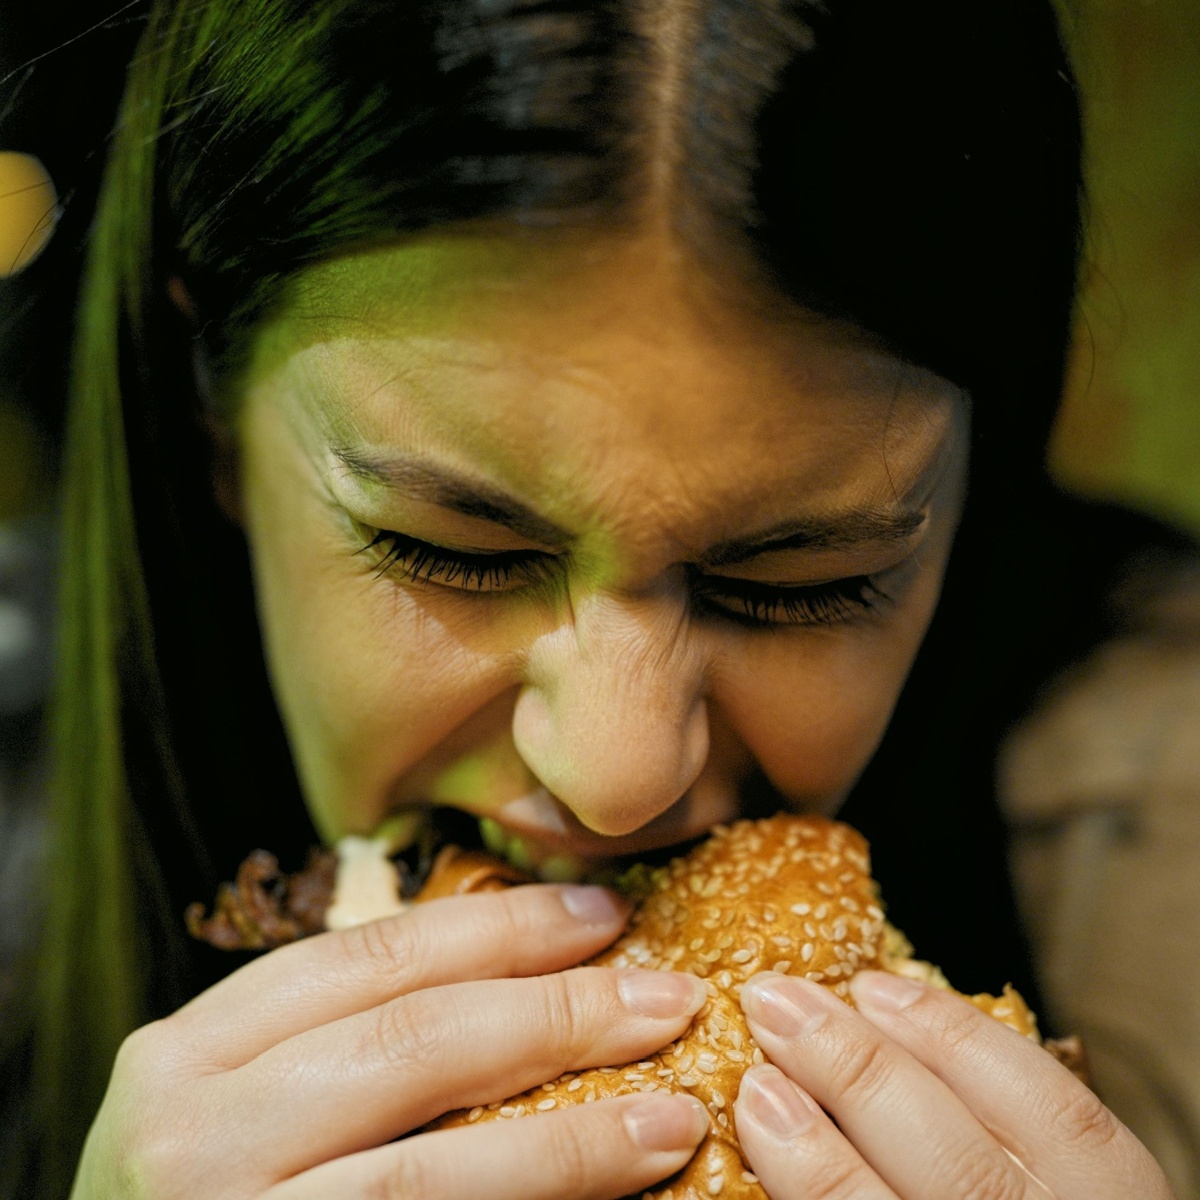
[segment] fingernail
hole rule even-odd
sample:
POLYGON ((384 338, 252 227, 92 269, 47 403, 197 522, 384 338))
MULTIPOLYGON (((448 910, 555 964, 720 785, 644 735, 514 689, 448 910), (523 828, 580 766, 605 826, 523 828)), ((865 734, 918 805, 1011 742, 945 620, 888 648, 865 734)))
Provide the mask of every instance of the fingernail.
POLYGON ((560 889, 561 902, 570 916, 587 924, 610 926, 623 924, 628 917, 629 907, 614 893, 604 887, 589 885, 567 885, 560 889))
POLYGON ((656 1151, 675 1151, 693 1148, 708 1131, 709 1121, 703 1105, 693 1097, 677 1095, 659 1095, 647 1098, 625 1109, 623 1119, 632 1141, 646 1149, 656 1151))
POLYGON ((855 1000, 861 1005, 896 1010, 904 1009, 912 1005, 925 991, 925 986, 918 981, 888 972, 878 971, 863 971, 853 977, 849 988, 855 1000))
POLYGON ((738 1117, 746 1113, 769 1132, 781 1138, 791 1138, 801 1135, 812 1127, 820 1111, 813 1100, 800 1090, 777 1069, 771 1066, 761 1066, 753 1069, 743 1077, 738 1099, 738 1117))
POLYGON ((626 1007, 641 1015, 662 1019, 676 1018, 694 1015, 707 999, 707 992, 702 982, 694 976, 671 971, 629 969, 622 972, 617 983, 618 994, 626 1007))
POLYGON ((798 978, 765 972, 754 977, 744 985, 741 994, 741 1003, 748 1017, 757 1022, 776 1035, 790 1037, 809 1035, 821 1027, 829 1017, 832 1003, 841 1003, 816 984, 798 978))

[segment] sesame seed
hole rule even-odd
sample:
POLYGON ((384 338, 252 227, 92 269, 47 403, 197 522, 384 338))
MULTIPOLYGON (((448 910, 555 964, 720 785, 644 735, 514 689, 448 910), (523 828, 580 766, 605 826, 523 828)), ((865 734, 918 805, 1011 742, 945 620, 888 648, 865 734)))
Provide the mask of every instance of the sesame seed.
POLYGON ((848 911, 856 913, 860 911, 857 902, 850 897, 844 896, 838 900, 841 906, 848 911))
POLYGON ((718 1109, 723 1108, 726 1103, 726 1099, 722 1093, 714 1090, 712 1097, 712 1104, 718 1109))
POLYGON ((743 948, 733 953, 730 957, 733 962, 741 964, 750 960, 754 955, 753 951, 749 949, 743 948))
POLYGON ((790 911, 794 914, 801 917, 809 915, 811 911, 811 905, 804 903, 798 903, 791 906, 790 911))
POLYGON ((536 1107, 538 1111, 547 1111, 556 1107, 557 1101, 552 1098, 547 1098, 538 1103, 536 1107))
POLYGON ((810 962, 815 952, 815 947, 813 942, 806 942, 802 948, 801 953, 801 958, 803 962, 810 962))
POLYGON ((728 1117, 723 1111, 717 1114, 716 1120, 719 1126, 724 1129, 728 1129, 729 1125, 728 1117))
POLYGON ((792 965, 792 960, 788 959, 781 959, 774 963, 771 969, 776 972, 786 974, 792 965))
POLYGON ((567 1086, 567 1091, 572 1092, 576 1091, 583 1086, 583 1080, 580 1078, 575 1078, 567 1086))
POLYGON ((477 1106, 470 1110, 467 1119, 470 1124, 480 1119, 484 1111, 483 1107, 477 1106))
POLYGON ((689 1074, 683 1074, 678 1077, 677 1082, 680 1086, 687 1088, 696 1086, 700 1082, 697 1076, 689 1074))
POLYGON ((623 1077, 627 1082, 637 1082, 645 1080, 645 1074, 638 1072, 626 1072, 623 1077))
POLYGON ((741 1178, 743 1182, 754 1184, 759 1182, 758 1177, 753 1173, 747 1170, 743 1170, 741 1173, 741 1178))
POLYGON ((710 1196, 716 1196, 720 1194, 724 1187, 724 1174, 711 1177, 708 1182, 707 1191, 710 1196))
POLYGON ((696 1064, 697 1069, 707 1074, 713 1074, 717 1070, 715 1062, 698 1061, 696 1064))
POLYGON ((681 1072, 685 1072, 690 1069, 695 1060, 695 1054, 688 1053, 682 1056, 677 1065, 677 1069, 681 1072))
POLYGON ((541 1084, 542 1090, 549 1092, 555 1090, 557 1085, 554 1081, 541 1084))
POLYGON ((511 1118, 515 1116, 517 1111, 515 1107, 510 1105, 506 1105, 501 1107, 499 1111, 502 1118, 511 1118))
POLYGON ((828 914, 829 908, 828 904, 822 902, 816 909, 813 914, 817 921, 823 921, 828 914))

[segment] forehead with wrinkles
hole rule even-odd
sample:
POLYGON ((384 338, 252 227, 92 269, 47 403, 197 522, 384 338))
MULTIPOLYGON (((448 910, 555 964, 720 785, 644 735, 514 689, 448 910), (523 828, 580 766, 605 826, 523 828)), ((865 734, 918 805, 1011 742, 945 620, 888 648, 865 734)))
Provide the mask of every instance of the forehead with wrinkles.
POLYGON ((856 503, 888 504, 934 467, 962 396, 931 373, 893 359, 852 330, 713 280, 668 248, 652 242, 554 239, 526 244, 511 238, 450 238, 379 251, 314 269, 298 281, 280 318, 262 336, 250 384, 286 407, 311 444, 370 458, 401 450, 468 473, 482 472, 576 534, 594 525, 631 539, 711 540, 792 500, 832 511, 856 503))

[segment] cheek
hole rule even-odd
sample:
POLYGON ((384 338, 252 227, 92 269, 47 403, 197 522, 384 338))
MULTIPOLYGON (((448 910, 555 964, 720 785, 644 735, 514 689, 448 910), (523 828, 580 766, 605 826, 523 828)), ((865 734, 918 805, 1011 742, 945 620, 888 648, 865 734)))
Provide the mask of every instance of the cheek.
POLYGON ((883 735, 923 635, 933 604, 932 596, 908 616, 885 627, 825 634, 755 638, 723 661, 714 686, 714 703, 776 789, 799 806, 830 809, 840 801, 864 768, 883 735))
POLYGON ((352 535, 342 532, 302 462, 279 461, 279 455, 254 456, 252 442, 242 486, 245 528, 253 559, 258 607, 270 675, 308 806, 322 836, 331 840, 348 832, 369 832, 389 808, 394 782, 509 685, 509 657, 502 652, 505 634, 454 610, 374 575, 369 563, 355 556, 352 535))

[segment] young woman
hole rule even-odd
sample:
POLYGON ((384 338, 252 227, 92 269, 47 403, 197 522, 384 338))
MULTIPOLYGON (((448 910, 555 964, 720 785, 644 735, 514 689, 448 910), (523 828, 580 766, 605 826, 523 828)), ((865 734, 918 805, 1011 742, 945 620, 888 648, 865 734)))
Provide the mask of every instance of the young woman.
MULTIPOLYGON (((401 1138, 437 1114, 595 1062, 635 1059, 675 1037, 698 1002, 685 975, 574 969, 619 932, 624 909, 603 889, 555 883, 431 906, 419 915, 318 938, 242 966, 183 942, 179 913, 260 844, 295 860, 305 846, 428 809, 437 823, 490 817, 510 853, 559 878, 674 845, 742 812, 840 810, 870 834, 896 921, 965 988, 1026 979, 989 778, 996 739, 1071 639, 1057 584, 1072 556, 1044 535, 1055 510, 1039 466, 1062 378, 1079 231, 1077 102, 1048 4, 861 0, 585 4, 528 0, 177 0, 155 4, 133 65, 95 227, 71 413, 52 909, 38 1006, 36 1164, 49 1195, 74 1174, 75 1197, 246 1196, 615 1197, 641 1191, 685 1162, 701 1131, 686 1099, 627 1098, 512 1125, 401 1138)), ((1093 1096, 1034 1047, 946 999, 864 976, 855 1013, 799 981, 746 989, 746 1009, 775 1066, 751 1072, 735 1107, 740 1136, 771 1197, 1168 1197, 1152 1158, 1093 1096)))

